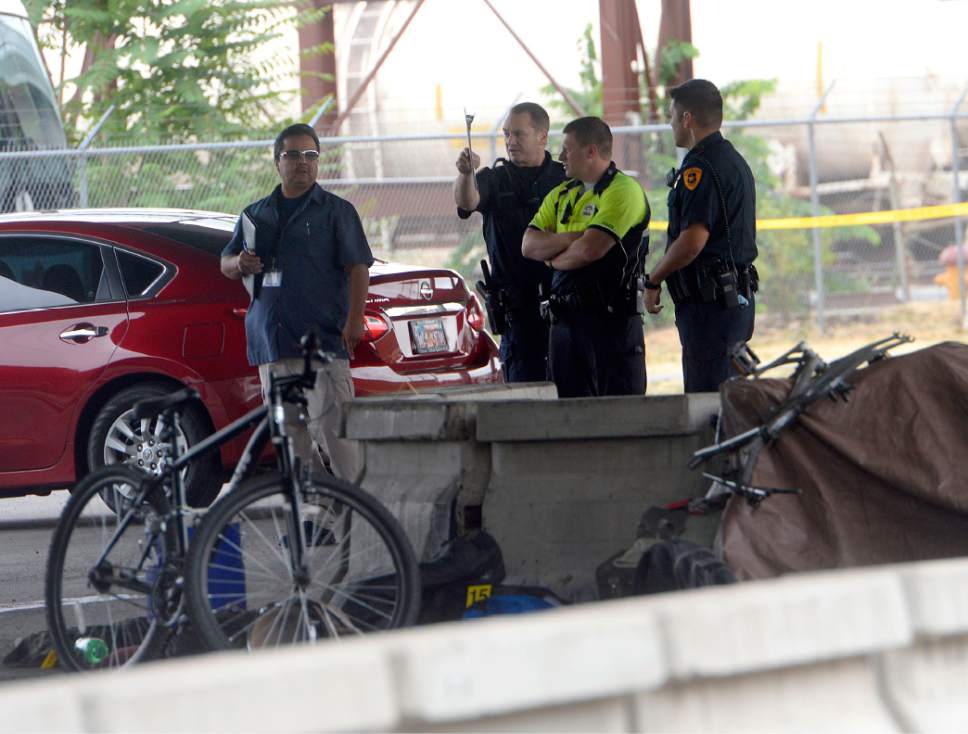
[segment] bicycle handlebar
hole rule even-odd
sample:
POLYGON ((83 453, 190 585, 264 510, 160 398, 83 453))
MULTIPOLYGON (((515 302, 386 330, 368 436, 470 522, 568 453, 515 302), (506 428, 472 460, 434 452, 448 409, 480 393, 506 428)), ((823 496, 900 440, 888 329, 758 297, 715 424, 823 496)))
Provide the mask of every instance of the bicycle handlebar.
POLYGON ((851 386, 844 379, 865 362, 872 363, 883 358, 889 350, 913 340, 908 336, 896 332, 890 336, 864 346, 828 365, 803 342, 763 367, 753 365, 748 371, 748 378, 757 379, 768 370, 793 362, 798 365, 793 375, 793 383, 785 398, 773 411, 770 417, 760 425, 724 441, 696 451, 688 464, 691 470, 715 456, 727 452, 733 452, 760 441, 746 457, 736 476, 743 477, 738 483, 711 476, 728 487, 732 485, 734 493, 741 494, 750 502, 757 502, 774 493, 788 493, 798 491, 777 489, 761 490, 748 485, 753 466, 763 445, 778 438, 779 434, 790 425, 814 402, 824 396, 846 399, 851 386))

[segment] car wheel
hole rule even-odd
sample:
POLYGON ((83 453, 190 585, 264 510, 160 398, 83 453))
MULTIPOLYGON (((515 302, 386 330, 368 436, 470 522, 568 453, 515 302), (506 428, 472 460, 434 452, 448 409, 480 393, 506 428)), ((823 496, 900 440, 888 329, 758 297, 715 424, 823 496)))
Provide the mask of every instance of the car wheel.
MULTIPOLYGON (((173 392, 172 387, 157 383, 147 383, 123 389, 106 402, 95 417, 87 442, 87 457, 89 469, 94 469, 107 464, 124 464, 151 473, 160 473, 160 458, 171 451, 171 446, 160 441, 159 419, 143 420, 134 418, 133 405, 142 400, 164 396, 173 392)), ((195 460, 182 475, 189 504, 195 507, 209 506, 220 490, 220 462, 216 451, 195 460)), ((210 434, 199 406, 189 406, 182 414, 176 439, 180 453, 196 444, 210 434)))

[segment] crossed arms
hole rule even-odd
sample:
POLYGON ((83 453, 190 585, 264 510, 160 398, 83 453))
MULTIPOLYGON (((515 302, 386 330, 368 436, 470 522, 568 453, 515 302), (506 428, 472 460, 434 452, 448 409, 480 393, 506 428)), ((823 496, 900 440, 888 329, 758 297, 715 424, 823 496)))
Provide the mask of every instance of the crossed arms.
POLYGON ((576 270, 603 258, 615 243, 613 236, 605 231, 594 227, 588 228, 581 232, 550 233, 533 227, 529 227, 525 232, 522 245, 522 254, 527 258, 544 262, 556 270, 576 270))

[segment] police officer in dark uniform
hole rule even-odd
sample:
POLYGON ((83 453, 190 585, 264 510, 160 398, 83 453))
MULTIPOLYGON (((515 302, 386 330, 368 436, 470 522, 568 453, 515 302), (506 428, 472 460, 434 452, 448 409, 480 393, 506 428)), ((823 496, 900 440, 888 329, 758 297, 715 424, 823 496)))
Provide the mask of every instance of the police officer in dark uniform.
POLYGON ((549 351, 550 372, 560 397, 619 395, 643 395, 645 388, 645 369, 641 295, 650 211, 644 191, 635 180, 617 169, 611 158, 612 134, 607 124, 598 117, 586 117, 571 121, 564 129, 561 156, 569 179, 548 193, 524 237, 523 252, 529 258, 546 261, 555 272, 549 297, 542 307, 551 324, 549 351))
POLYGON ((759 283, 753 262, 757 255, 755 223, 755 188, 753 175, 746 161, 720 133, 723 105, 720 91, 708 80, 693 79, 671 90, 671 124, 677 146, 690 149, 678 170, 670 171, 668 243, 665 255, 646 280, 646 306, 650 313, 658 314, 661 285, 665 281, 675 306, 676 324, 681 340, 685 392, 718 391, 719 385, 733 373, 729 353, 736 344, 750 340, 754 326, 754 295, 759 283))
POLYGON ((491 168, 485 167, 473 175, 480 163, 479 157, 464 148, 456 163, 459 173, 454 185, 455 200, 460 218, 468 218, 474 210, 482 213, 484 237, 490 262, 490 274, 481 285, 492 331, 501 335, 500 353, 506 382, 546 381, 547 377, 548 326, 539 314, 539 287, 550 287, 551 272, 544 264, 524 258, 520 250, 524 232, 546 194, 565 179, 564 167, 553 159, 545 149, 549 128, 548 113, 538 104, 525 102, 513 106, 504 123, 504 137, 509 160, 499 158, 491 168))

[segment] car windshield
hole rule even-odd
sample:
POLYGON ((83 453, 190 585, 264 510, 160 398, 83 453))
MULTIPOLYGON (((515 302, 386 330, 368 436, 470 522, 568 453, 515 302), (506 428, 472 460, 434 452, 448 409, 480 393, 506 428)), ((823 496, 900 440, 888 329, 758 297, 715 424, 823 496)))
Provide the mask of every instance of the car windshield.
POLYGON ((159 223, 155 222, 138 225, 132 225, 143 231, 161 236, 215 255, 220 255, 222 251, 231 238, 236 220, 227 218, 206 218, 200 219, 175 221, 159 223))

